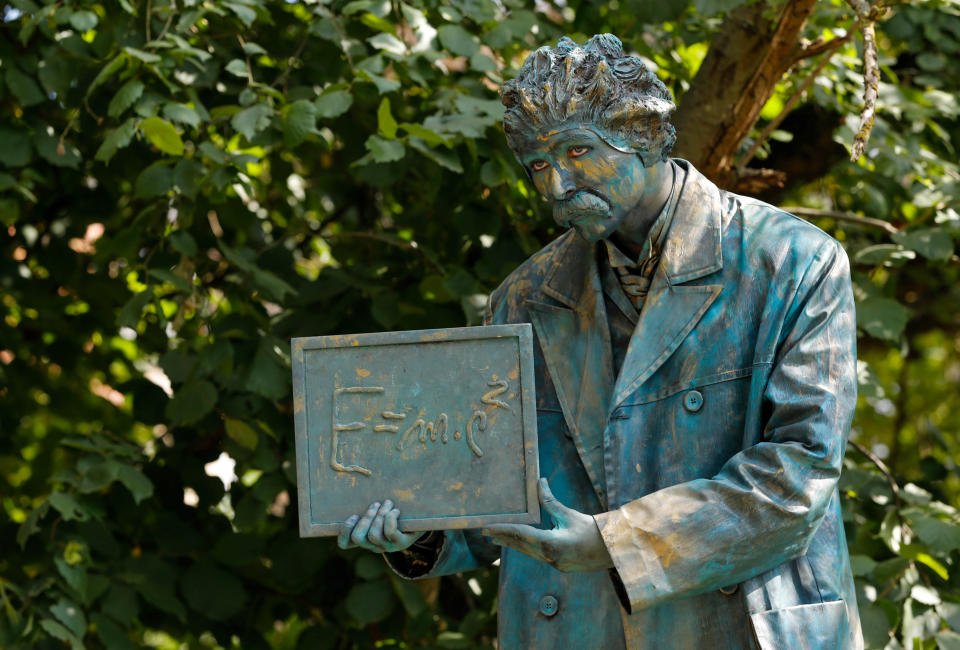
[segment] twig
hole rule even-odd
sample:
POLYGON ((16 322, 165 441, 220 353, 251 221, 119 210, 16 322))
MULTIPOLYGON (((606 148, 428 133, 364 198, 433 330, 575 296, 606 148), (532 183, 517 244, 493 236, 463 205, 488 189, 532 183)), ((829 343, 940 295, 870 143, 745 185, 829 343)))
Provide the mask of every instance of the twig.
POLYGON ((150 42, 152 40, 151 35, 151 30, 150 23, 152 11, 152 0, 146 0, 145 33, 146 38, 146 42, 150 42))
POLYGON ((327 238, 350 237, 368 239, 381 242, 390 245, 401 248, 415 251, 421 254, 426 261, 442 276, 446 276, 444 269, 435 261, 421 248, 413 242, 408 242, 393 239, 378 234, 353 231, 349 231, 330 234, 327 238))
POLYGON ((252 73, 252 68, 250 60, 249 55, 246 51, 245 45, 245 41, 241 35, 237 34, 237 39, 239 42, 244 53, 246 65, 248 80, 248 85, 253 85, 254 81, 252 73))
POLYGON ((175 0, 171 0, 170 13, 163 27, 161 32, 158 36, 156 40, 161 42, 166 35, 172 23, 173 18, 176 14, 176 4, 175 0))
POLYGON ((292 70, 295 62, 299 58, 306 46, 309 40, 309 31, 299 43, 293 54, 288 59, 288 66, 269 86, 276 88, 286 81, 292 70))
POLYGON ((798 216, 807 217, 832 218, 836 220, 849 222, 867 226, 879 228, 890 234, 894 234, 900 231, 897 228, 888 222, 882 220, 869 217, 864 217, 853 213, 833 210, 824 210, 794 206, 781 206, 782 210, 789 212, 798 216))
POLYGON ((875 120, 876 101, 878 96, 879 84, 878 54, 875 36, 874 23, 870 21, 865 23, 862 27, 864 46, 864 106, 861 112, 859 129, 854 139, 851 152, 851 161, 856 162, 863 153, 875 120))
POLYGON ((848 444, 874 464, 884 475, 893 493, 895 501, 900 502, 900 489, 889 468, 880 458, 858 443, 852 440, 848 440, 848 444))
POLYGON ((831 60, 833 53, 844 43, 849 40, 861 22, 859 18, 845 36, 834 38, 824 43, 826 47, 821 50, 826 53, 818 64, 786 102, 780 113, 770 122, 766 126, 760 135, 750 148, 740 159, 736 164, 736 168, 743 168, 752 160, 756 153, 766 142, 772 133, 783 121, 799 101, 804 93, 812 84, 823 69, 831 60))

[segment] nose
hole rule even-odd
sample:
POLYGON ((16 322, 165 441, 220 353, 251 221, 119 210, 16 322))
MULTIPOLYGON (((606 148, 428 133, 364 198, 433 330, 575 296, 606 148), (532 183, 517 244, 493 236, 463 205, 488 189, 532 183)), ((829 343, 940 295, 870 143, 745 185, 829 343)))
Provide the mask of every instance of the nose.
POLYGON ((555 201, 561 201, 569 198, 576 192, 576 186, 569 171, 559 166, 550 167, 550 178, 548 190, 550 194, 549 198, 555 201))

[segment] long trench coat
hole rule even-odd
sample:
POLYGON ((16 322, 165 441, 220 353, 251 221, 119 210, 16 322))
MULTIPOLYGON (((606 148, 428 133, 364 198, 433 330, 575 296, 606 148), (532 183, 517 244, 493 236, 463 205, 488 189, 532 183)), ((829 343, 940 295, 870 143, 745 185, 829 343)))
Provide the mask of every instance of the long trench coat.
MULTIPOLYGON (((569 507, 594 515, 616 568, 610 572, 563 573, 515 551, 494 547, 476 531, 446 531, 427 570, 411 571, 398 556, 386 558, 402 575, 428 577, 468 570, 500 558, 499 637, 500 648, 698 648, 862 648, 858 614, 836 486, 856 398, 854 308, 847 258, 838 243, 805 221, 758 201, 721 191, 685 161, 676 160, 687 172, 655 276, 618 376, 614 376, 609 331, 594 246, 569 231, 521 264, 491 296, 488 323, 533 323, 540 469, 556 497, 569 507)), ((545 512, 542 528, 553 525, 545 512)))

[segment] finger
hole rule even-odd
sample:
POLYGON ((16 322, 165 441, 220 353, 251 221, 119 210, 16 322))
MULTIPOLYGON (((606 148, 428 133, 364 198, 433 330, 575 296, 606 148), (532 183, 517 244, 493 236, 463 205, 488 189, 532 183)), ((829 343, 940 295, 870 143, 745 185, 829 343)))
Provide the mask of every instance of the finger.
POLYGON ((383 531, 384 525, 384 516, 393 509, 393 503, 389 500, 385 500, 379 509, 376 515, 372 521, 367 536, 367 540, 375 546, 383 548, 384 543, 383 531))
POLYGON ((355 545, 351 543, 350 536, 356 523, 359 519, 359 515, 351 515, 344 523, 338 535, 338 546, 342 549, 348 549, 355 545))
POLYGON ((559 525, 563 526, 568 522, 569 516, 569 509, 564 505, 553 495, 546 478, 540 478, 538 482, 539 499, 542 506, 547 512, 559 525))
POLYGON ((368 531, 373 520, 380 507, 380 502, 373 502, 354 527, 350 537, 351 541, 357 545, 363 545, 366 541, 368 531))
POLYGON ((497 531, 488 530, 484 529, 483 534, 488 536, 496 544, 520 552, 539 561, 548 562, 546 557, 540 544, 530 542, 525 538, 517 536, 510 531, 505 531, 502 535, 497 531))
POLYGON ((551 531, 547 531, 521 524, 498 524, 486 527, 480 532, 484 535, 505 540, 520 542, 536 545, 540 545, 552 537, 551 531))
POLYGON ((423 533, 405 533, 399 530, 398 523, 398 519, 400 515, 400 509, 394 508, 384 517, 384 524, 383 533, 386 540, 400 547, 404 548, 417 539, 423 533))

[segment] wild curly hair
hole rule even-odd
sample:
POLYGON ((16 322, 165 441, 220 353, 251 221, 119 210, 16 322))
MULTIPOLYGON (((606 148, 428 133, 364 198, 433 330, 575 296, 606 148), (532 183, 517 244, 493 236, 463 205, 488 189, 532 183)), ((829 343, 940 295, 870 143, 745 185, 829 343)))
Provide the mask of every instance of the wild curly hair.
POLYGON ((544 46, 529 55, 523 65, 518 76, 504 84, 500 96, 506 110, 503 122, 509 145, 516 152, 539 133, 578 124, 599 126, 601 137, 617 150, 640 155, 645 167, 667 158, 676 140, 676 133, 668 118, 675 107, 670 90, 636 57, 623 55, 622 42, 613 34, 597 34, 581 47, 567 37, 562 37, 555 48, 544 46))

